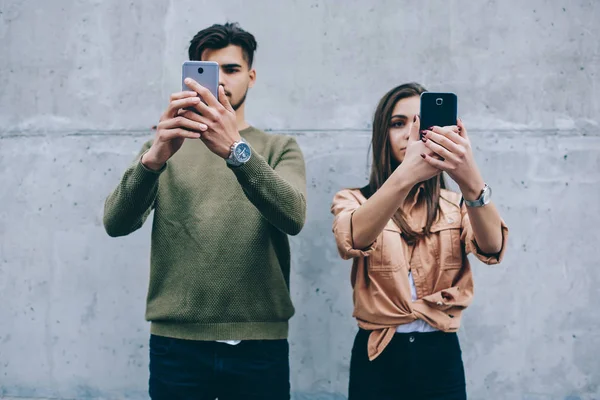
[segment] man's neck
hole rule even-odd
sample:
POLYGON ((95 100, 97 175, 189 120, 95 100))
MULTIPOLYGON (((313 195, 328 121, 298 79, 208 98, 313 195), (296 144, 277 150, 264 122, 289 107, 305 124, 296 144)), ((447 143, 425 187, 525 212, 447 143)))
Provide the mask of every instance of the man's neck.
POLYGON ((249 127, 250 126, 245 119, 245 102, 235 111, 236 113, 237 128, 239 132, 240 131, 249 127))

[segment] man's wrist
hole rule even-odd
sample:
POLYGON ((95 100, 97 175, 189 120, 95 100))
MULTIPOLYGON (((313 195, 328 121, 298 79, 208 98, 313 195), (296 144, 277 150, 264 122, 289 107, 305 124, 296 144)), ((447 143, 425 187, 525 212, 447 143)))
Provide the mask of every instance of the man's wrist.
POLYGON ((140 160, 141 164, 148 169, 154 171, 159 171, 163 168, 165 164, 164 162, 162 163, 158 162, 152 158, 152 157, 149 150, 147 152, 143 154, 140 160))
POLYGON ((227 144, 228 153, 227 151, 226 155, 222 156, 223 159, 228 160, 231 155, 231 154, 234 144, 242 140, 241 134, 240 136, 238 131, 237 138, 238 139, 230 139, 227 144))

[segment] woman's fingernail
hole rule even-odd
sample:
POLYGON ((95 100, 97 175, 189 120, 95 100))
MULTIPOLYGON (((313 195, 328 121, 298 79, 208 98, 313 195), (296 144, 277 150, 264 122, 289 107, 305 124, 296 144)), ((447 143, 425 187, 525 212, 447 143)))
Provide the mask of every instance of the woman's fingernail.
POLYGON ((427 142, 427 138, 425 137, 424 136, 421 140, 425 143, 427 142))
POLYGON ((431 127, 429 127, 428 130, 433 130, 433 126, 431 127))
POLYGON ((424 160, 426 157, 424 153, 421 153, 421 156, 424 160))

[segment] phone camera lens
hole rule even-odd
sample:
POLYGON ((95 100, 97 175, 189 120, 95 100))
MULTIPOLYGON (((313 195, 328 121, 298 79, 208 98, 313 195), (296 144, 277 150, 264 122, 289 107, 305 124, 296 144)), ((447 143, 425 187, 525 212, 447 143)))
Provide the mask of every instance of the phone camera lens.
POLYGON ((198 73, 201 74, 204 72, 204 69, 201 67, 198 68, 198 73))
POLYGON ((441 98, 437 98, 436 100, 436 104, 439 106, 443 104, 443 99, 441 98))

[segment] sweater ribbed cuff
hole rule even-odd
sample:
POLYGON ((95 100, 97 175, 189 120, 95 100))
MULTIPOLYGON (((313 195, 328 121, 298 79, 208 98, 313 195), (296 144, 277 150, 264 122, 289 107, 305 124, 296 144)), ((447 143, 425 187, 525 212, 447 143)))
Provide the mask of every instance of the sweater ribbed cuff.
POLYGON ((270 168, 267 162, 257 153, 251 148, 252 154, 249 160, 244 164, 240 166, 234 166, 227 164, 230 169, 239 177, 243 178, 244 181, 251 181, 252 177, 257 176, 260 171, 266 167, 270 168))

